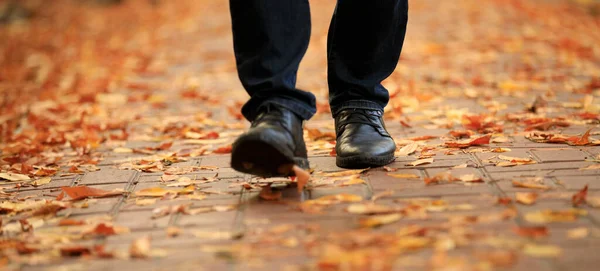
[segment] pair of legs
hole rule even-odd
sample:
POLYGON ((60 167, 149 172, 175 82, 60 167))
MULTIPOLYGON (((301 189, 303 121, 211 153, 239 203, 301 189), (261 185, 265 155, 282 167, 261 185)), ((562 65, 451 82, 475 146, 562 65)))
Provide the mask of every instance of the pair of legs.
MULTIPOLYGON (((302 135, 302 121, 310 119, 316 111, 315 95, 295 88, 298 68, 308 46, 311 29, 309 0, 230 0, 235 57, 240 80, 251 97, 242 109, 242 113, 252 124, 250 130, 239 137, 233 145, 231 165, 236 170, 265 177, 293 175, 293 164, 308 169, 306 148, 302 135)), ((389 94, 380 83, 391 74, 397 65, 406 32, 408 0, 338 0, 329 30, 327 46, 329 97, 336 128, 336 162, 339 167, 354 168, 380 166, 393 162, 396 147, 383 122, 383 108, 388 104, 389 94)))
MULTIPOLYGON (((240 80, 251 97, 242 109, 242 113, 250 122, 255 119, 261 106, 269 103, 286 108, 306 120, 310 119, 315 112, 315 98, 313 94, 296 88, 296 77, 298 68, 308 46, 311 29, 309 0, 230 0, 235 56, 240 80)), ((342 110, 347 108, 381 110, 387 105, 389 98, 388 92, 380 83, 395 70, 401 52, 406 30, 408 6, 408 0, 338 0, 336 8, 329 29, 327 46, 329 95, 331 110, 334 116, 342 110)))

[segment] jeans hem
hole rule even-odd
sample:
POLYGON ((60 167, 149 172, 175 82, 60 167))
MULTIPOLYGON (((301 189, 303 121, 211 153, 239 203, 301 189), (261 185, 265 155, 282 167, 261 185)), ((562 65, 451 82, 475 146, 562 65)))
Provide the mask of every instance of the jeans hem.
POLYGON ((332 116, 335 117, 341 111, 345 109, 360 109, 373 110, 384 111, 384 107, 375 102, 366 100, 350 100, 352 101, 347 101, 342 103, 338 105, 332 106, 331 107, 332 116))
POLYGON ((243 106, 241 111, 243 116, 249 121, 251 122, 255 119, 258 114, 260 108, 266 105, 272 104, 278 106, 282 107, 289 110, 297 115, 303 120, 309 120, 316 112, 316 108, 312 109, 308 106, 299 105, 300 101, 297 101, 292 99, 280 97, 273 97, 268 99, 261 102, 256 102, 250 101, 243 106))

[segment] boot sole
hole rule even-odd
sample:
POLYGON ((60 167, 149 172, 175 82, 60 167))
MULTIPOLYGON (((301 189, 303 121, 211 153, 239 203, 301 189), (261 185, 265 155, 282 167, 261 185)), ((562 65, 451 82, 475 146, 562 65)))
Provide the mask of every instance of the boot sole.
POLYGON ((337 156, 336 159, 336 165, 342 168, 357 169, 371 167, 378 167, 387 165, 393 162, 395 159, 393 152, 392 154, 377 156, 363 156, 361 155, 345 157, 341 157, 337 156))
POLYGON ((257 135, 246 135, 241 137, 234 143, 234 147, 232 151, 231 164, 232 168, 237 171, 262 177, 285 177, 295 175, 292 169, 295 164, 304 169, 309 169, 309 163, 307 158, 299 157, 294 157, 292 152, 284 148, 276 147, 286 144, 264 138, 258 133, 257 135))

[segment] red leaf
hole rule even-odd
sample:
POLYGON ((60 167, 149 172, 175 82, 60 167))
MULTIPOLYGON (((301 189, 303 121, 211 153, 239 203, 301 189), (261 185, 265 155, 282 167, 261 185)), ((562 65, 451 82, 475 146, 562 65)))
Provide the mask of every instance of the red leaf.
POLYGON ((89 187, 85 186, 78 186, 74 187, 61 187, 64 193, 65 193, 73 200, 77 200, 84 199, 90 197, 105 197, 117 195, 121 195, 123 192, 115 191, 108 191, 89 187))
POLYGON ((70 247, 66 247, 60 248, 60 252, 62 256, 78 257, 80 256, 92 254, 89 248, 88 247, 80 246, 72 246, 70 247))
POLYGON ((577 207, 578 206, 581 204, 585 203, 587 194, 588 187, 587 183, 581 190, 572 196, 572 202, 573 206, 577 207))
POLYGON ((513 232, 514 232, 520 236, 533 238, 542 237, 548 236, 548 230, 546 226, 532 226, 530 227, 515 227, 513 228, 513 232))
POLYGON ((85 222, 81 220, 69 219, 62 219, 59 223, 58 225, 61 226, 67 226, 84 225, 85 223, 85 222))
POLYGON ((491 134, 472 139, 454 142, 445 142, 445 146, 452 148, 466 148, 470 146, 476 146, 480 145, 489 144, 489 142, 491 138, 491 134))
POLYGON ((213 153, 222 154, 224 154, 231 153, 232 149, 232 146, 230 145, 222 147, 221 147, 214 150, 213 153))
POLYGON ((101 236, 106 236, 115 235, 116 233, 116 232, 112 226, 108 226, 104 223, 100 223, 91 231, 88 233, 101 236))

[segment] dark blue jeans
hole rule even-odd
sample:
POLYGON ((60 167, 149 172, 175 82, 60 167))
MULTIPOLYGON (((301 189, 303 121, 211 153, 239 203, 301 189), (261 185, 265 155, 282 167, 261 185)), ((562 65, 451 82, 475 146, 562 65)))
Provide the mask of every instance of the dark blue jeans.
MULTIPOLYGON (((234 48, 238 73, 241 82, 251 97, 242 109, 242 114, 252 122, 261 106, 273 104, 287 108, 307 121, 317 111, 314 94, 296 88, 297 70, 308 46, 311 29, 309 0, 230 0, 230 8, 232 20, 234 48)), ((330 107, 334 116, 342 109, 355 108, 383 110, 389 99, 389 93, 380 83, 394 71, 399 59, 406 31, 408 7, 408 0, 338 0, 328 33, 328 78, 330 107)))

